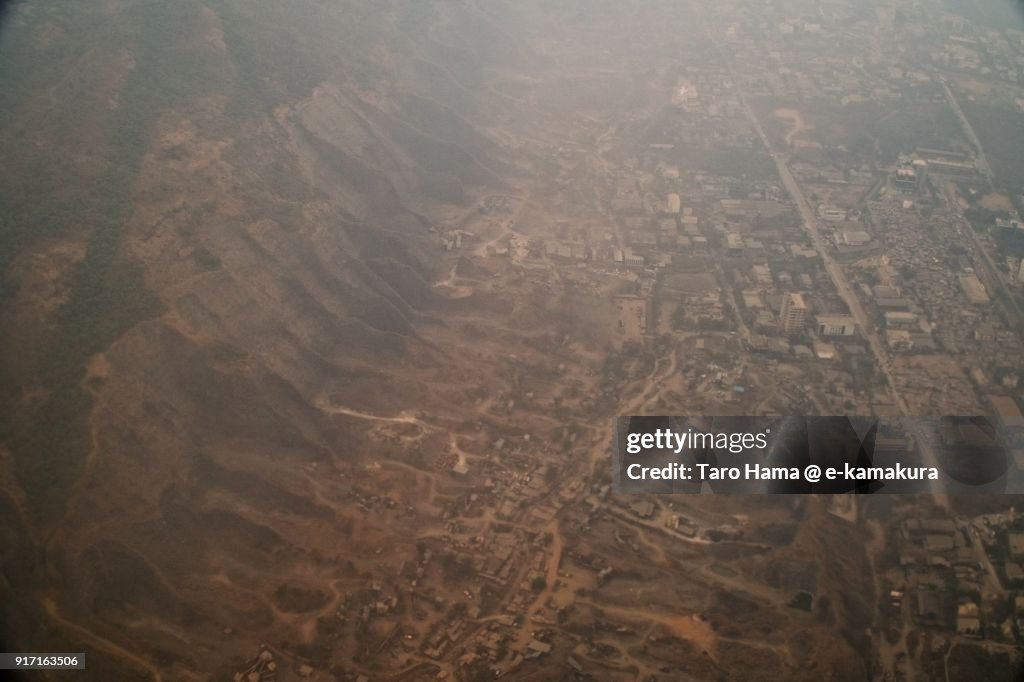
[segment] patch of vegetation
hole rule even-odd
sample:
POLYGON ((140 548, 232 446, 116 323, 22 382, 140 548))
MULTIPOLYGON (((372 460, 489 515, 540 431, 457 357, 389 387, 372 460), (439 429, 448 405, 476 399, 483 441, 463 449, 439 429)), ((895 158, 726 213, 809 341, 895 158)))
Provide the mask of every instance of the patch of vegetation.
POLYGON ((792 608, 809 612, 811 613, 814 599, 813 595, 809 592, 805 591, 800 591, 791 600, 788 605, 792 608))
POLYGON ((306 588, 294 585, 282 584, 275 591, 273 595, 274 601, 279 609, 287 613, 306 613, 322 608, 329 600, 328 595, 320 590, 306 588))
POLYGON ((86 361, 135 325, 159 312, 159 301, 145 287, 139 267, 122 257, 119 250, 123 229, 129 218, 134 197, 131 190, 154 123, 162 111, 183 106, 210 83, 210 74, 200 55, 192 55, 178 46, 174 28, 191 23, 195 7, 185 3, 149 3, 133 6, 127 13, 135 28, 131 43, 135 64, 120 92, 122 105, 111 122, 105 167, 92 183, 69 175, 55 160, 42 158, 28 165, 15 210, 4 217, 0 267, 6 267, 14 256, 35 240, 62 232, 77 223, 92 228, 84 257, 70 276, 70 297, 56 314, 57 329, 48 352, 49 361, 40 371, 41 382, 51 392, 43 406, 16 422, 7 409, 0 427, 0 436, 12 449, 18 482, 39 518, 53 520, 61 515, 66 494, 91 444, 85 436, 90 399, 81 385, 86 361))
POLYGON ((889 114, 883 115, 870 129, 877 142, 878 148, 889 158, 900 152, 909 152, 920 147, 946 149, 954 149, 965 145, 959 121, 956 116, 944 103, 940 104, 918 101, 898 108, 889 114))
POLYGON ((220 258, 203 247, 199 247, 193 254, 194 259, 200 268, 208 272, 218 270, 223 266, 220 258))
POLYGON ((681 166, 700 168, 713 175, 726 177, 745 178, 751 180, 773 180, 777 174, 775 162, 758 141, 750 147, 740 146, 716 146, 710 145, 702 147, 677 145, 676 150, 680 153, 673 160, 681 166))
POLYGON ((989 652, 983 646, 959 643, 954 645, 948 656, 945 673, 948 679, 976 680, 1004 681, 1019 680, 1022 670, 1020 662, 1014 662, 1010 654, 1005 652, 989 652))
POLYGON ((1024 120, 1019 109, 1012 102, 1002 101, 987 98, 971 100, 960 97, 961 105, 984 149, 998 180, 1006 183, 1017 193, 1024 185, 1024 120))

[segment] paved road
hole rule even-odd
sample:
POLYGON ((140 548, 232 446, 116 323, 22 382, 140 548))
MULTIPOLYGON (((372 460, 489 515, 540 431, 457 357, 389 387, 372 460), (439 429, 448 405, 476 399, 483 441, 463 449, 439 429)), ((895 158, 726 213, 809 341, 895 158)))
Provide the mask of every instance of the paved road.
MULTIPOLYGON (((889 357, 876 332, 869 324, 869 318, 839 265, 831 255, 827 244, 820 231, 815 213, 806 199, 798 182, 789 167, 786 155, 774 149, 756 114, 741 92, 739 97, 751 123, 766 148, 771 153, 784 186, 790 195, 800 214, 804 228, 811 238, 813 246, 817 250, 838 293, 861 329, 885 378, 894 401, 901 414, 911 416, 909 406, 899 392, 889 357)), ((938 467, 930 435, 923 433, 919 425, 912 420, 908 420, 907 426, 919 447, 926 466, 938 467)), ((948 496, 940 492, 933 492, 933 498, 937 505, 949 509, 948 496)))
POLYGON ((51 619, 66 629, 74 633, 82 644, 87 642, 92 644, 95 648, 102 649, 114 658, 126 660, 147 672, 154 682, 163 682, 161 671, 147 660, 132 652, 88 629, 68 620, 59 612, 56 602, 51 597, 43 598, 43 604, 47 613, 51 619))
POLYGON ((942 85, 945 95, 950 106, 959 119, 963 130, 976 150, 975 163, 977 167, 986 177, 991 184, 994 174, 988 161, 980 141, 977 137, 974 130, 955 97, 944 79, 942 85))
MULTIPOLYGON (((974 246, 981 256, 983 261, 980 274, 991 293, 1001 289, 1010 315, 1014 317, 1014 322, 1018 332, 1024 328, 1024 316, 1013 294, 1008 288, 989 252, 981 242, 974 228, 959 211, 956 199, 952 194, 950 183, 947 183, 945 194, 952 209, 958 213, 961 227, 966 233, 974 246)), ((958 117, 963 131, 975 148, 975 165, 986 177, 990 185, 994 182, 994 173, 988 161, 981 143, 967 117, 961 108, 954 94, 944 80, 942 86, 950 107, 958 117)))
POLYGON ((1024 329, 1024 316, 1013 293, 1007 286, 997 266, 986 247, 981 241, 973 225, 960 213, 956 198, 951 183, 946 183, 944 194, 951 211, 956 212, 959 228, 965 233, 980 257, 974 261, 975 271, 993 297, 1002 291, 1002 297, 999 303, 1004 306, 1017 333, 1024 329))
POLYGON ((959 530, 973 535, 972 542, 972 548, 975 555, 982 570, 987 587, 992 593, 1000 593, 1003 591, 1002 584, 987 552, 981 537, 973 531, 973 529, 969 523, 964 522, 956 524, 959 530))

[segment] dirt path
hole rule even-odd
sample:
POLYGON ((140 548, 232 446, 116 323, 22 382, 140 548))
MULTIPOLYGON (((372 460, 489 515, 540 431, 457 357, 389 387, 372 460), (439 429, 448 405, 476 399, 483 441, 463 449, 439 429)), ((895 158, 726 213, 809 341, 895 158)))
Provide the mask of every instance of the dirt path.
POLYGON ((339 406, 331 405, 329 399, 325 397, 321 397, 314 401, 315 407, 321 411, 333 414, 339 414, 373 421, 377 421, 397 423, 414 424, 428 430, 440 430, 440 428, 415 417, 402 413, 392 417, 376 415, 358 411, 339 406))
POLYGON ((799 110, 788 108, 779 108, 772 112, 775 117, 782 119, 788 122, 789 128, 784 138, 787 146, 791 146, 794 138, 799 134, 808 128, 799 110))
POLYGON ((521 213, 529 200, 529 190, 521 196, 513 195, 487 195, 480 200, 493 196, 506 197, 519 200, 520 202, 509 218, 507 227, 502 227, 496 236, 481 243, 473 252, 478 257, 486 256, 487 249, 508 236, 519 236, 526 240, 527 237, 518 232, 514 229, 517 223, 521 213))
MULTIPOLYGON (((883 669, 893 680, 897 678, 898 661, 902 658, 909 661, 909 650, 907 646, 907 636, 912 629, 907 611, 907 602, 900 608, 900 635, 896 644, 889 644, 879 612, 876 612, 873 639, 883 669)), ((884 575, 879 572, 877 565, 886 548, 885 533, 880 523, 876 521, 871 521, 866 524, 870 532, 870 538, 865 548, 865 553, 871 566, 877 592, 882 595, 888 587, 884 575)))
POLYGON ((649 376, 643 383, 645 388, 641 390, 640 394, 630 401, 619 412, 624 415, 630 415, 639 414, 648 405, 663 392, 664 388, 662 382, 675 374, 677 370, 677 357, 676 348, 669 351, 667 368, 661 371, 661 366, 665 356, 660 357, 656 359, 654 368, 649 376))
POLYGON ((660 612, 655 610, 626 607, 590 602, 583 602, 605 613, 631 621, 646 623, 656 623, 663 626, 676 637, 691 643, 700 650, 707 653, 712 659, 717 661, 716 652, 718 638, 710 624, 695 615, 690 616, 660 612))
POLYGON ((544 588, 531 603, 515 635, 515 643, 511 648, 515 650, 523 650, 532 638, 532 622, 538 611, 542 609, 554 592, 555 584, 558 579, 558 572, 564 548, 564 540, 556 516, 547 526, 546 531, 552 534, 553 539, 547 563, 544 588))
POLYGON ((45 609, 50 618, 63 627, 73 632, 78 637, 93 644, 97 648, 102 649, 116 658, 127 660, 150 674, 155 682, 163 682, 163 677, 159 670, 148 661, 133 653, 85 628, 65 619, 60 613, 55 602, 52 598, 47 597, 42 600, 45 609))
POLYGON ((458 299, 467 298, 473 294, 474 290, 468 286, 458 284, 455 282, 458 277, 456 273, 458 263, 452 265, 447 277, 433 284, 433 288, 444 289, 447 293, 447 297, 453 299, 458 299))

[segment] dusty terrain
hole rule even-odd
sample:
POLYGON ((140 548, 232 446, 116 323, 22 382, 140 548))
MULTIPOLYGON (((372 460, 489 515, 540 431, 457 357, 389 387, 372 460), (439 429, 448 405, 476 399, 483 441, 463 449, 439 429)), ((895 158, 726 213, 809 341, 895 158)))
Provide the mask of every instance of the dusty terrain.
MULTIPOLYGON (((713 52, 702 39, 681 46, 659 2, 635 6, 481 2, 297 3, 182 0, 174 3, 114 2, 17 14, 23 63, 42 65, 35 82, 5 93, 2 186, 16 201, 4 226, 29 225, 2 253, 7 274, 0 309, 4 417, 0 450, 0 640, 13 649, 89 651, 87 679, 229 680, 267 646, 280 662, 279 679, 434 679, 489 679, 472 658, 491 639, 497 664, 526 680, 567 675, 567 655, 586 661, 596 679, 697 678, 864 679, 871 665, 864 634, 875 598, 862 527, 818 500, 699 498, 663 503, 645 518, 608 497, 606 482, 612 419, 616 414, 780 412, 798 403, 825 412, 796 363, 726 362, 750 330, 671 331, 670 312, 654 318, 634 297, 638 277, 611 266, 584 275, 534 247, 536 237, 601 237, 621 247, 622 234, 601 203, 618 171, 632 162, 622 150, 663 112, 679 59, 701 60, 713 52), (690 538, 665 527, 679 513, 712 531, 690 538), (559 655, 512 663, 538 637, 559 655), (729 393, 740 381, 763 389, 740 397, 729 393), (790 604, 800 592, 814 593, 809 610, 790 604)), ((707 258, 695 257, 678 285, 687 294, 716 296, 723 276, 707 258)), ((795 110, 778 110, 789 143, 818 126, 795 110)), ((679 20, 696 20, 700 8, 681 8, 679 20)))

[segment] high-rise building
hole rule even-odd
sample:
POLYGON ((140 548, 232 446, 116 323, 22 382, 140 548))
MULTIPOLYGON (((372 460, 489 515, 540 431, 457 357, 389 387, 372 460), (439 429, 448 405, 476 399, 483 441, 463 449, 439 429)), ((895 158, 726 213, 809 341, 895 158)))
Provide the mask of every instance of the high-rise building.
POLYGON ((781 308, 780 315, 780 319, 783 330, 787 333, 791 334, 801 330, 804 326, 807 320, 808 314, 808 309, 802 297, 799 293, 789 293, 784 297, 781 308))

